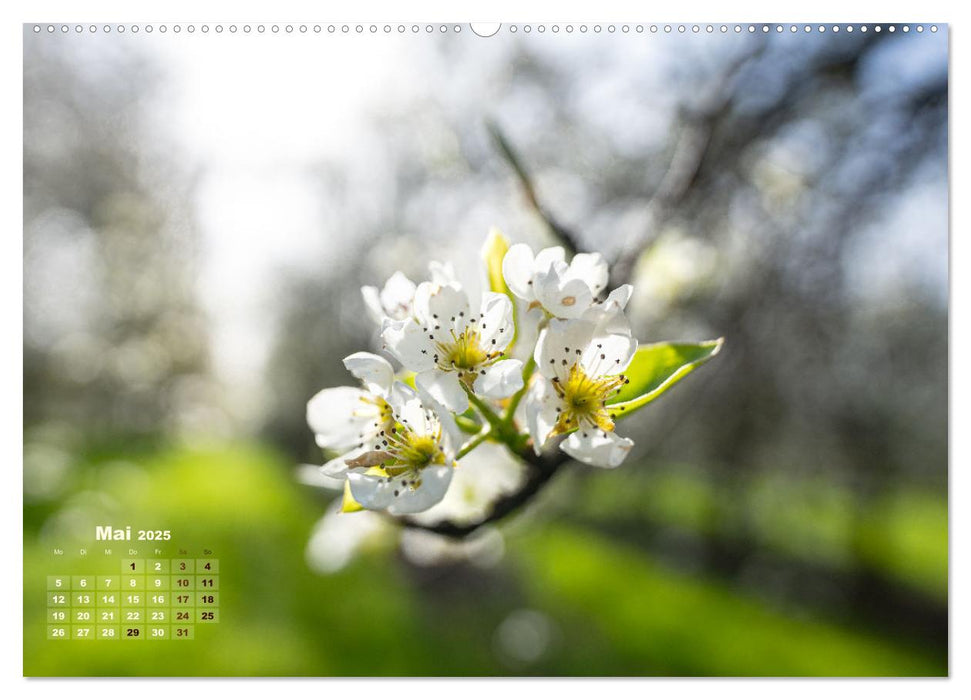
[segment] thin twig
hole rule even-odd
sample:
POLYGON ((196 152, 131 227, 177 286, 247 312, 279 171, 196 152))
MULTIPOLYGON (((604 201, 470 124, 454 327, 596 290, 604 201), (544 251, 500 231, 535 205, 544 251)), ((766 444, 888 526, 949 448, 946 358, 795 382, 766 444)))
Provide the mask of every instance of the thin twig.
POLYGON ((486 126, 494 140, 501 154, 515 173, 528 203, 546 224, 552 234, 557 237, 571 256, 582 250, 578 237, 575 232, 558 222, 552 214, 539 200, 531 178, 514 148, 497 123, 489 121, 486 126))
POLYGON ((757 43, 748 51, 741 53, 725 67, 721 79, 715 81, 709 93, 701 102, 705 106, 693 113, 683 115, 683 123, 666 170, 646 205, 647 219, 639 234, 629 237, 624 243, 620 252, 611 265, 610 287, 614 287, 631 282, 636 261, 659 231, 663 223, 682 201, 693 185, 707 155, 713 132, 718 118, 726 112, 735 95, 733 89, 734 80, 743 67, 762 54, 766 50, 767 42, 762 41, 757 43))
POLYGON ((569 459, 565 454, 558 452, 537 456, 532 451, 530 447, 518 457, 527 464, 527 479, 516 492, 504 495, 494 502, 487 513, 479 520, 469 523, 458 523, 451 520, 445 520, 429 524, 419 522, 409 517, 398 518, 397 522, 411 529, 417 529, 452 538, 463 539, 485 525, 501 520, 532 500, 545 485, 569 459))

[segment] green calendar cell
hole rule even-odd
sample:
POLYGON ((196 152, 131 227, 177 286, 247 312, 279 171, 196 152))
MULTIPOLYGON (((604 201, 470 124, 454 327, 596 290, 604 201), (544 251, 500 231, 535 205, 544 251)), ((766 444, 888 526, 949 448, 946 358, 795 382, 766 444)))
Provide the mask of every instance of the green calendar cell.
POLYGON ((48 593, 48 606, 65 607, 69 607, 71 603, 70 594, 68 593, 48 593))
POLYGON ((52 639, 57 640, 70 638, 70 627, 63 625, 47 625, 47 639, 52 639))
POLYGON ((135 592, 131 593, 121 593, 121 602, 123 607, 129 607, 144 606, 146 598, 145 593, 141 592, 135 592))
POLYGON ((153 640, 164 640, 170 638, 170 629, 169 625, 149 625, 147 631, 148 639, 153 640))
POLYGON ((76 592, 71 594, 71 605, 74 607, 94 607, 96 604, 96 594, 93 592, 76 592))
POLYGON ((72 576, 72 591, 92 591, 96 590, 96 580, 94 576, 72 576))
POLYGON ((121 622, 125 624, 133 624, 145 622, 145 609, 130 609, 121 611, 121 622))
POLYGON ((197 559, 195 563, 196 565, 196 574, 217 574, 219 570, 219 563, 218 559, 197 559))
POLYGON ((209 624, 218 623, 219 619, 219 612, 218 608, 207 609, 205 608, 195 608, 195 622, 198 623, 209 624))
POLYGON ((79 640, 91 640, 95 639, 95 627, 88 625, 72 625, 72 639, 79 640))
POLYGON ((112 606, 116 606, 120 604, 121 597, 120 593, 114 592, 100 592, 95 595, 96 599, 97 605, 107 607, 112 606))
POLYGON ((190 575, 195 573, 195 559, 174 559, 171 563, 171 567, 170 571, 172 574, 179 575, 185 574, 190 575))
POLYGON ((201 591, 195 592, 195 606, 200 607, 213 607, 219 605, 219 592, 201 591))
POLYGON ((97 628, 97 639, 102 640, 116 640, 120 638, 119 632, 120 628, 116 625, 99 625, 97 628))
POLYGON ((181 576, 177 575, 171 578, 171 590, 176 591, 195 591, 195 576, 181 576))
POLYGON ((171 628, 171 638, 177 640, 190 640, 194 639, 194 625, 173 625, 171 628))
POLYGON ((169 592, 148 592, 146 601, 149 606, 157 607, 169 605, 171 598, 169 592))
POLYGON ((47 622, 51 624, 63 624, 68 622, 70 612, 69 609, 63 608, 48 608, 47 613, 47 622))
POLYGON ((95 618, 98 623, 108 624, 117 623, 121 620, 121 611, 116 608, 111 608, 109 609, 97 608, 95 618))
POLYGON ((121 572, 128 575, 135 574, 139 574, 143 575, 145 572, 145 559, 123 559, 121 565, 121 572))
POLYGON ((121 638, 127 640, 140 640, 145 638, 145 625, 131 625, 123 624, 121 627, 121 638))
POLYGON ((216 591, 219 587, 219 576, 197 576, 195 583, 195 590, 200 591, 216 591))
POLYGON ((167 559, 148 559, 146 562, 146 574, 150 576, 155 575, 160 575, 169 574, 170 570, 170 561, 167 559))
POLYGON ((94 622, 96 619, 96 610, 90 609, 72 608, 72 622, 79 624, 88 624, 94 622))
POLYGON ((115 591, 120 590, 120 582, 121 578, 120 575, 107 575, 103 576, 98 576, 96 582, 96 587, 98 591, 115 591))
POLYGON ((145 576, 139 575, 122 575, 121 590, 126 591, 141 591, 145 590, 145 576))
POLYGON ((146 579, 146 590, 153 591, 165 591, 169 590, 170 584, 170 576, 155 576, 149 575, 146 579))
POLYGON ((166 608, 150 608, 146 610, 146 619, 148 623, 155 624, 168 623, 170 620, 170 609, 166 608))
POLYGON ((195 616, 194 613, 194 608, 171 608, 171 620, 177 624, 189 624, 193 622, 195 616))
POLYGON ((71 576, 47 576, 47 591, 70 590, 70 584, 71 576))
POLYGON ((178 592, 172 592, 172 606, 190 606, 194 605, 195 597, 193 592, 189 591, 182 591, 178 592))

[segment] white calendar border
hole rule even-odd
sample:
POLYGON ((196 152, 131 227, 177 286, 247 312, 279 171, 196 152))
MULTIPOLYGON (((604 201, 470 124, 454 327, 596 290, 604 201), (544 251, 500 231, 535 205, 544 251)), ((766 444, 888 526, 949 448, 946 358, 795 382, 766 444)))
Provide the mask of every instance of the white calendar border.
MULTIPOLYGON (((952 23, 951 124, 969 120, 967 40, 971 26, 955 13, 952 3, 935 0, 912 2, 887 1, 857 8, 842 0, 815 0, 798 8, 773 2, 693 3, 654 4, 600 0, 584 3, 571 0, 533 6, 514 0, 458 4, 441 0, 409 3, 406 11, 400 2, 359 0, 339 7, 294 0, 278 0, 270 5, 252 0, 204 6, 196 0, 170 0, 150 5, 115 0, 86 2, 81 10, 76 1, 60 0, 3 7, 0 65, 5 102, 0 177, 2 181, 4 227, 0 302, 6 338, 2 350, 4 396, 0 416, 7 459, 3 460, 3 533, 7 552, 17 551, 22 541, 22 418, 22 353, 18 336, 22 336, 22 240, 12 232, 22 231, 22 111, 17 101, 22 85, 21 23, 41 21, 107 20, 137 22, 255 19, 265 20, 390 21, 406 18, 457 22, 461 17, 483 21, 552 22, 604 21, 689 22, 765 21, 851 23, 870 21, 911 21, 952 23)), ((971 625, 965 596, 952 596, 951 681, 945 681, 638 681, 607 680, 590 682, 572 680, 536 681, 329 681, 323 688, 318 681, 286 681, 222 680, 219 685, 243 697, 262 696, 278 687, 290 697, 320 697, 321 692, 362 696, 397 694, 420 697, 493 698, 497 693, 608 692, 614 697, 643 697, 646 692, 692 697, 715 693, 719 696, 813 698, 822 693, 839 697, 875 691, 889 700, 923 695, 969 697, 971 673, 967 631, 971 625)), ((62 697, 67 692, 100 697, 168 698, 187 684, 200 693, 224 692, 205 680, 148 683, 134 680, 40 681, 22 679, 22 558, 0 584, 7 607, 4 618, 21 622, 5 625, 2 664, 6 697, 62 697)), ((954 236, 951 247, 952 293, 952 358, 971 355, 968 308, 971 303, 971 284, 968 280, 969 244, 954 236)), ((951 543, 968 541, 968 516, 961 513, 968 501, 967 478, 961 472, 971 464, 971 444, 967 431, 951 430, 952 464, 962 466, 951 470, 951 543)), ((952 425, 970 424, 971 373, 958 361, 952 367, 952 425)), ((962 131, 951 129, 952 193, 968 191, 968 142, 962 131)), ((967 560, 951 547, 951 584, 969 579, 967 560)), ((959 199, 952 199, 952 229, 967 237, 967 218, 959 199)))

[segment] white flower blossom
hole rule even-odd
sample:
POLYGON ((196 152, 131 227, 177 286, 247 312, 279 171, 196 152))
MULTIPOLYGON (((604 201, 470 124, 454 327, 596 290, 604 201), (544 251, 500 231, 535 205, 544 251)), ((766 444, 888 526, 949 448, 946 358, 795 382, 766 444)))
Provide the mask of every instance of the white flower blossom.
POLYGON ((540 452, 550 438, 560 435, 569 434, 560 446, 563 451, 578 460, 594 466, 613 468, 622 462, 633 445, 631 440, 617 436, 614 431, 614 415, 607 403, 628 380, 623 373, 633 357, 637 347, 619 302, 590 308, 582 319, 568 320, 553 319, 541 335, 534 355, 540 376, 534 381, 526 398, 527 421, 536 452, 540 452))
POLYGON ((451 421, 449 416, 440 417, 424 405, 415 390, 397 381, 393 386, 388 397, 390 415, 386 422, 375 421, 367 440, 363 438, 355 450, 343 458, 351 494, 356 502, 369 510, 385 510, 394 515, 415 513, 426 510, 443 499, 452 478, 455 451, 454 430, 446 430, 442 421, 451 421))
MULTIPOLYGON (((385 283, 380 292, 376 286, 363 286, 361 290, 364 301, 370 315, 377 323, 383 325, 386 320, 402 320, 413 315, 413 304, 417 285, 401 272, 397 270, 385 283)), ((430 280, 435 284, 457 286, 454 270, 451 264, 432 261, 429 265, 430 280)))
POLYGON ((608 281, 608 267, 603 257, 598 253, 582 253, 575 255, 569 265, 565 261, 565 250, 561 247, 544 248, 535 257, 529 245, 520 243, 510 247, 502 262, 503 276, 510 290, 518 297, 528 302, 530 307, 540 306, 554 318, 578 318, 582 316, 606 286, 608 281))
POLYGON ((360 454, 362 443, 370 444, 380 432, 390 426, 393 420, 392 410, 388 402, 394 382, 394 372, 389 362, 378 356, 367 352, 357 352, 344 359, 345 367, 362 382, 364 388, 344 387, 327 388, 317 393, 307 404, 307 422, 315 434, 317 446, 340 453, 338 457, 327 462, 321 469, 327 476, 340 477, 346 469, 345 458, 354 458, 360 454))
POLYGON ((413 564, 427 567, 459 562, 464 562, 482 569, 487 569, 496 565, 501 561, 505 553, 505 542, 502 534, 494 527, 485 526, 476 531, 474 535, 459 539, 439 535, 419 529, 406 528, 401 534, 400 543, 401 554, 413 564))
POLYGON ((503 354, 515 335, 512 301, 506 295, 492 292, 484 293, 479 313, 472 314, 467 294, 456 286, 426 282, 418 286, 414 299, 414 317, 386 324, 382 336, 388 351, 408 369, 416 372, 416 386, 438 404, 460 415, 469 408, 468 389, 485 398, 498 399, 510 396, 523 387, 522 364, 519 360, 503 359, 503 354))
POLYGON ((379 514, 365 511, 353 514, 341 513, 339 498, 328 509, 325 515, 315 525, 305 550, 305 558, 311 568, 321 574, 331 574, 339 571, 353 561, 357 554, 371 546, 381 546, 395 538, 396 534, 393 524, 379 514))

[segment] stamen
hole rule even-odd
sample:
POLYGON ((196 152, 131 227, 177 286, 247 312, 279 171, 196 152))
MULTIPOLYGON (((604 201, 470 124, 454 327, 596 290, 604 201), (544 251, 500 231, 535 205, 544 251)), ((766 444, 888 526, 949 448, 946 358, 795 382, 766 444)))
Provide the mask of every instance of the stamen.
POLYGON ((616 393, 626 379, 621 376, 589 377, 579 364, 575 362, 570 369, 568 376, 563 383, 553 379, 553 386, 563 405, 557 409, 558 416, 553 434, 562 434, 578 428, 582 425, 612 431, 614 426, 613 421, 615 417, 606 407, 606 400, 616 393))

